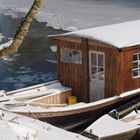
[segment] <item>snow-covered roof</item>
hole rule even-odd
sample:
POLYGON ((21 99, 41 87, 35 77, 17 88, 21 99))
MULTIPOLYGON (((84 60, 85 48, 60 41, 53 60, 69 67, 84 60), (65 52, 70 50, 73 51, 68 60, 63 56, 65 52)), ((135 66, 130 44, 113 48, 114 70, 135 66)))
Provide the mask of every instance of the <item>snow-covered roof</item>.
POLYGON ((77 36, 86 38, 91 39, 99 40, 100 41, 111 45, 116 47, 120 49, 140 44, 140 20, 134 20, 136 21, 132 21, 121 23, 115 24, 104 26, 99 27, 91 28, 80 30, 75 31, 64 34, 63 35, 77 36))

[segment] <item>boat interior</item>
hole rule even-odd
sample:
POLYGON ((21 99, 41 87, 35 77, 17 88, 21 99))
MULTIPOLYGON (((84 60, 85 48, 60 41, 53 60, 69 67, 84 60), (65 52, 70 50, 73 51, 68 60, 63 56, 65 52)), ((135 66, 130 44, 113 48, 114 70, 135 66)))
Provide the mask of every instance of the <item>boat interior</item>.
POLYGON ((82 135, 92 139, 98 140, 102 139, 103 140, 121 140, 119 139, 127 140, 129 139, 134 140, 132 139, 137 140, 140 136, 140 97, 135 99, 130 102, 124 104, 108 113, 108 114, 103 115, 103 116, 93 123, 87 128, 82 132, 82 135))
POLYGON ((140 97, 138 98, 137 98, 134 100, 123 105, 116 109, 115 109, 109 113, 109 115, 118 120, 120 120, 124 122, 129 124, 140 125, 140 97))
POLYGON ((8 105, 12 107, 13 106, 22 106, 30 103, 32 105, 42 105, 43 108, 43 104, 48 104, 48 106, 65 106, 68 102, 68 97, 70 97, 72 93, 72 92, 71 88, 65 87, 60 84, 60 82, 56 81, 52 82, 49 82, 45 84, 41 84, 34 86, 29 87, 21 89, 8 92, 2 91, 0 93, 0 102, 6 102, 7 107, 8 105))

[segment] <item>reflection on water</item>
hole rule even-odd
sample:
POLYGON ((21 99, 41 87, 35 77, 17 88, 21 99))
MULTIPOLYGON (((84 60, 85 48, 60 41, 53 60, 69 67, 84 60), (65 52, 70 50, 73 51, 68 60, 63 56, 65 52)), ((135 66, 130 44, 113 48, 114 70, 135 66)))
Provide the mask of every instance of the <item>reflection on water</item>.
MULTIPOLYGON (((47 38, 48 35, 61 33, 64 31, 58 30, 54 30, 51 28, 46 26, 46 23, 40 23, 35 20, 34 20, 31 26, 31 28, 28 34, 24 40, 20 48, 18 53, 12 56, 1 59, 0 60, 0 89, 9 90, 17 89, 22 87, 26 87, 32 85, 56 79, 56 53, 51 51, 50 46, 55 44, 56 43, 52 40, 47 38)), ((21 16, 20 18, 11 18, 11 16, 5 16, 2 14, 0 14, 0 31, 4 37, 2 40, 2 42, 9 40, 7 39, 13 36, 17 28, 17 27, 21 20, 21 16)))

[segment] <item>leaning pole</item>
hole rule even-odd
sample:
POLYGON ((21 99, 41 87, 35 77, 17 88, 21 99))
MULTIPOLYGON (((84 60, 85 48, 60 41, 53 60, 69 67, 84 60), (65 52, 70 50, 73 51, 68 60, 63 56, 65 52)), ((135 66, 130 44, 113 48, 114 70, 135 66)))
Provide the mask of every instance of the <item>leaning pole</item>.
POLYGON ((9 47, 5 47, 1 50, 0 51, 0 57, 5 56, 7 56, 13 54, 17 52, 19 47, 27 33, 28 33, 29 28, 33 19, 36 15, 41 7, 43 2, 43 0, 34 0, 34 2, 31 7, 24 19, 21 23, 17 30, 12 42, 11 45, 7 46, 9 47))

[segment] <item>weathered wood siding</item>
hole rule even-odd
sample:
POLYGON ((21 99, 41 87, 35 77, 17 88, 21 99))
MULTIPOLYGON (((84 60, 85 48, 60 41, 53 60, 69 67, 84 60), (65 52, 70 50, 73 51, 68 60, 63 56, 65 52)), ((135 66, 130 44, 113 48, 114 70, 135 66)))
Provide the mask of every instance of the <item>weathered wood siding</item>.
POLYGON ((57 39, 58 49, 58 78, 62 84, 66 86, 71 87, 73 91, 72 90, 73 95, 77 96, 78 97, 78 101, 83 101, 88 102, 89 100, 89 83, 90 79, 89 74, 89 51, 91 50, 103 52, 105 53, 105 97, 110 97, 116 95, 123 94, 121 93, 139 88, 140 88, 140 78, 133 78, 132 75, 132 57, 134 53, 139 53, 140 51, 140 45, 130 47, 125 49, 119 50, 116 48, 107 44, 95 40, 83 39, 85 38, 75 37, 66 36, 64 37, 59 37, 55 39, 57 39), (65 63, 60 61, 60 49, 64 47, 65 48, 77 49, 82 51, 82 64, 77 64, 65 63))
POLYGON ((72 91, 73 95, 77 96, 78 100, 79 101, 83 101, 87 102, 88 98, 87 87, 84 87, 87 85, 84 85, 85 81, 84 82, 85 78, 86 75, 84 71, 87 70, 87 66, 86 68, 83 68, 83 61, 82 64, 74 64, 62 62, 60 57, 61 53, 60 52, 61 48, 67 48, 81 50, 82 52, 82 40, 79 38, 60 38, 62 39, 57 41, 58 49, 58 64, 57 66, 58 78, 63 85, 67 86, 72 88, 72 91))
POLYGON ((120 94, 127 91, 133 90, 139 88, 140 88, 140 78, 133 78, 132 74, 132 70, 133 54, 136 53, 140 53, 140 44, 139 46, 128 48, 121 51, 123 52, 120 52, 119 57, 120 63, 119 67, 120 65, 119 72, 120 70, 118 77, 119 75, 119 81, 118 90, 120 94))
POLYGON ((32 101, 32 102, 37 103, 52 104, 63 104, 68 103, 68 97, 71 96, 71 90, 67 91, 66 91, 62 93, 58 93, 53 95, 49 95, 44 97, 41 97, 32 101))
POLYGON ((104 52, 105 56, 105 92, 104 90, 105 94, 105 97, 110 97, 115 95, 118 94, 117 88, 118 84, 118 75, 119 71, 118 66, 119 66, 118 59, 119 51, 115 48, 106 44, 96 41, 89 41, 88 46, 89 44, 89 50, 100 51, 100 52, 104 52))
POLYGON ((118 84, 118 80, 119 66, 118 59, 119 51, 115 48, 113 48, 113 47, 100 42, 86 39, 71 37, 61 37, 57 40, 58 50, 58 64, 57 68, 58 72, 58 78, 62 84, 66 86, 71 87, 73 91, 72 90, 73 95, 77 96, 78 97, 78 101, 83 101, 88 102, 89 100, 89 50, 100 51, 105 53, 105 97, 109 97, 118 94, 118 87, 117 89, 118 84), (65 63, 60 61, 60 49, 64 47, 67 48, 82 50, 82 66, 81 64, 77 64, 65 63))

